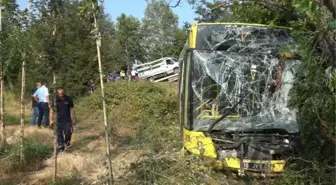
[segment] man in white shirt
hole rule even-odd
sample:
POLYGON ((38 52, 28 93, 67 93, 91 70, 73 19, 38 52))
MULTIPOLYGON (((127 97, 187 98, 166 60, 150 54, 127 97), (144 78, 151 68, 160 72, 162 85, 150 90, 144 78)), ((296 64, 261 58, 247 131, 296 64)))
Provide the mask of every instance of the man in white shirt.
POLYGON ((38 121, 38 127, 41 127, 42 122, 42 118, 44 117, 43 126, 46 127, 49 125, 49 112, 51 107, 49 95, 49 91, 47 87, 45 86, 47 85, 46 82, 42 82, 42 86, 39 88, 37 90, 33 95, 33 96, 38 103, 39 112, 38 121))
POLYGON ((132 69, 131 74, 133 80, 135 80, 136 72, 134 69, 132 69))

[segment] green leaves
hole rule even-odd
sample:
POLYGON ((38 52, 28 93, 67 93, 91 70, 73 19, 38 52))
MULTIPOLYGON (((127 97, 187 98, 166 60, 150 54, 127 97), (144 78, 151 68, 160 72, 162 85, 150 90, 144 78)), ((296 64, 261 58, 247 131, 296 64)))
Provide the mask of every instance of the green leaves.
POLYGON ((327 31, 331 31, 336 29, 336 20, 332 18, 328 20, 327 23, 326 29, 327 31))
POLYGON ((97 12, 99 9, 99 7, 98 0, 84 0, 80 3, 82 4, 78 7, 78 15, 81 17, 92 17, 92 14, 97 12))
POLYGON ((293 3, 293 5, 299 12, 304 13, 312 20, 316 20, 316 18, 317 14, 320 9, 320 8, 316 1, 312 0, 295 0, 293 3))
POLYGON ((142 21, 142 31, 144 38, 144 44, 147 49, 148 47, 148 55, 149 61, 164 57, 168 55, 167 49, 173 44, 174 36, 174 32, 178 27, 178 17, 174 14, 169 6, 163 1, 158 1, 156 2, 149 3, 145 11, 145 15, 142 21))

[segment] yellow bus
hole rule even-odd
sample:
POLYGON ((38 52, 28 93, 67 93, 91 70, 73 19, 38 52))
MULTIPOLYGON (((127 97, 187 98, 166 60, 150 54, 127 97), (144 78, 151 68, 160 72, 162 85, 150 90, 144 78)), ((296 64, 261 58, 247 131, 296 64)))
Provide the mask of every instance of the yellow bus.
POLYGON ((284 171, 287 161, 297 153, 299 138, 299 126, 297 120, 296 111, 288 106, 289 92, 293 84, 295 74, 301 61, 291 48, 295 43, 290 34, 290 28, 270 26, 257 24, 233 23, 196 23, 190 28, 188 41, 181 55, 179 82, 181 137, 183 145, 183 154, 189 153, 201 156, 209 167, 220 169, 229 169, 235 171, 240 175, 255 174, 277 175, 284 171))

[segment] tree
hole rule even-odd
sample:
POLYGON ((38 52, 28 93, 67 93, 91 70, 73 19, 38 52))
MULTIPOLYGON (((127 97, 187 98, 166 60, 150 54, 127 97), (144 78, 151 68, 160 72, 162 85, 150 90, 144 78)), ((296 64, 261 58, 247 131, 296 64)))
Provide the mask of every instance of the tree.
POLYGON ((93 32, 96 43, 97 53, 98 65, 101 88, 101 92, 103 109, 104 127, 105 135, 106 148, 107 146, 106 152, 108 160, 109 178, 108 183, 109 185, 113 184, 113 180, 112 165, 110 151, 110 143, 108 129, 106 106, 104 87, 102 68, 101 55, 101 34, 99 28, 98 20, 97 17, 97 13, 100 9, 98 5, 98 1, 96 0, 86 0, 81 8, 80 12, 83 16, 83 14, 87 14, 88 16, 93 18, 93 22, 94 28, 93 32))
POLYGON ((174 14, 169 6, 163 1, 152 1, 154 2, 148 3, 143 20, 142 28, 142 32, 144 36, 144 46, 147 50, 147 59, 152 60, 164 57, 168 55, 167 50, 173 44, 174 40, 174 33, 178 27, 178 17, 174 14))
POLYGON ((196 8, 195 13, 199 16, 195 19, 199 22, 219 22, 223 21, 226 22, 230 22, 231 19, 230 16, 232 12, 230 10, 230 4, 225 2, 217 1, 212 3, 205 0, 201 0, 201 4, 200 6, 196 6, 196 8))
POLYGON ((140 60, 143 60, 144 56, 144 50, 141 46, 142 40, 143 40, 142 36, 140 32, 140 21, 134 17, 132 16, 126 16, 125 14, 121 14, 117 19, 116 30, 116 39, 123 49, 124 60, 128 63, 129 62, 131 58, 135 57, 140 60))
POLYGON ((177 29, 173 31, 173 36, 172 45, 166 48, 167 50, 166 52, 167 56, 178 57, 181 51, 186 43, 188 36, 188 29, 184 28, 180 29, 181 28, 177 28, 177 29))
MULTIPOLYGON (((3 88, 3 60, 0 58, 0 92, 0 108, 1 132, 1 146, 4 146, 6 143, 5 129, 4 116, 4 111, 3 106, 4 108, 3 88)), ((0 32, 2 35, 2 0, 0 0, 0 32)), ((2 45, 2 43, 0 39, 0 41, 1 47, 2 45)), ((0 48, 2 51, 2 47, 0 48)))
POLYGON ((6 144, 5 121, 5 104, 4 100, 5 92, 4 94, 5 88, 5 81, 9 79, 8 76, 16 75, 19 73, 12 74, 6 71, 16 67, 19 69, 19 65, 20 57, 18 57, 18 50, 10 45, 10 39, 11 31, 18 26, 18 22, 16 21, 17 15, 17 5, 14 0, 1 0, 0 3, 0 109, 1 131, 1 144, 2 146, 6 144), (18 58, 19 60, 14 60, 18 58))

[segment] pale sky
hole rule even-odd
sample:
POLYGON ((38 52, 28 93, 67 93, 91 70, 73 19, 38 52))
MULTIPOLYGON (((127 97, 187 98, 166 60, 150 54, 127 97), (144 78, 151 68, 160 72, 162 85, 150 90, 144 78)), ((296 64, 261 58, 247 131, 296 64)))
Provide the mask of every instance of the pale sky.
MULTIPOLYGON (((105 0, 104 3, 105 11, 111 15, 113 21, 114 20, 115 21, 118 16, 122 13, 124 13, 127 15, 132 15, 137 18, 141 20, 143 18, 145 9, 147 4, 145 0, 105 0)), ((190 5, 182 0, 179 7, 175 8, 173 8, 173 12, 179 17, 179 25, 182 26, 184 21, 185 22, 193 23, 193 22, 195 15, 194 11, 190 5)), ((20 9, 23 9, 27 7, 27 1, 29 0, 19 0, 17 1, 20 7, 20 9)), ((176 4, 174 3, 178 0, 170 0, 171 4, 176 4)))

